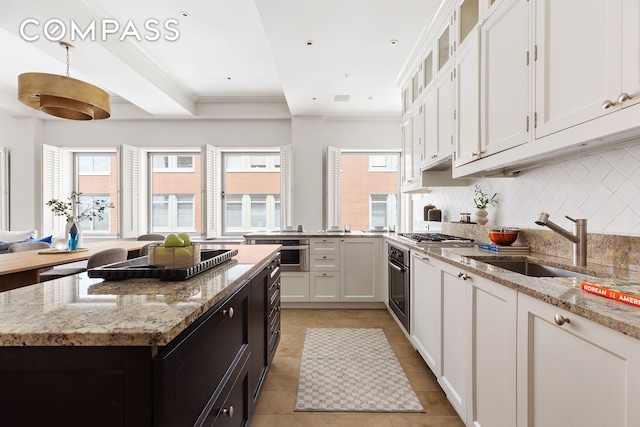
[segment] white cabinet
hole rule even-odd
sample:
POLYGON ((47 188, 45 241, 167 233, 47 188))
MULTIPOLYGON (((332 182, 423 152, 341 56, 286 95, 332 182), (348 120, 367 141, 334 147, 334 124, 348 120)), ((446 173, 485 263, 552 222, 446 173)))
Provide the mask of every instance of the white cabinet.
POLYGON ((309 302, 309 272, 281 272, 281 302, 309 302))
POLYGON ((459 166, 479 158, 480 148, 480 59, 479 28, 473 28, 465 39, 465 43, 458 52, 455 59, 456 80, 455 89, 455 107, 456 111, 455 124, 455 137, 454 166, 459 166))
POLYGON ((476 427, 516 427, 516 375, 517 291, 470 273, 468 281, 471 286, 467 310, 470 314, 470 358, 466 365, 470 367, 468 378, 468 394, 469 398, 467 419, 469 425, 476 427))
POLYGON ((312 302, 328 302, 340 300, 340 253, 341 239, 336 237, 334 238, 314 238, 310 239, 310 271, 309 275, 310 281, 310 295, 309 300, 312 302))
POLYGON ((537 119, 536 139, 585 122, 636 103, 640 100, 640 42, 638 38, 638 27, 640 23, 639 6, 638 1, 614 0, 596 2, 585 9, 583 1, 577 0, 554 1, 550 0, 537 0, 536 5, 536 51, 537 55, 535 84, 536 102, 535 110, 537 119), (633 98, 625 100, 624 92, 633 98))
POLYGON ((592 427, 636 427, 640 425, 640 406, 637 401, 640 394, 640 341, 526 295, 518 294, 518 342, 517 407, 519 427, 564 427, 569 426, 592 427))
POLYGON ((440 263, 421 253, 411 252, 410 266, 411 282, 410 308, 411 318, 411 337, 415 347, 436 377, 440 377, 441 369, 441 306, 442 284, 440 263))
POLYGON ((487 156, 529 142, 529 129, 532 125, 529 114, 529 64, 530 60, 529 55, 530 2, 526 0, 503 0, 481 28, 481 99, 481 147, 480 156, 487 156))
POLYGON ((364 238, 355 237, 342 239, 340 251, 340 301, 357 302, 378 302, 382 301, 380 287, 380 264, 378 264, 380 257, 380 239, 376 238, 364 238))
POLYGON ((444 390, 449 401, 460 417, 466 424, 467 406, 467 376, 469 371, 468 367, 467 354, 469 347, 469 320, 466 302, 469 287, 463 272, 445 263, 442 267, 442 289, 441 322, 442 326, 441 345, 442 356, 441 371, 438 382, 444 390))

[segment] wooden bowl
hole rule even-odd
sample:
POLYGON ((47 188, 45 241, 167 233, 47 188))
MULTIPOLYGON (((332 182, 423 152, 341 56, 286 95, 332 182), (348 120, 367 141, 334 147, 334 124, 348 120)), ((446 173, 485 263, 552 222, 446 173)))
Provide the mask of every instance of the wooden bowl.
POLYGON ((492 242, 496 244, 505 246, 510 245, 515 242, 518 236, 519 229, 511 228, 502 228, 498 229, 489 229, 489 236, 492 242))

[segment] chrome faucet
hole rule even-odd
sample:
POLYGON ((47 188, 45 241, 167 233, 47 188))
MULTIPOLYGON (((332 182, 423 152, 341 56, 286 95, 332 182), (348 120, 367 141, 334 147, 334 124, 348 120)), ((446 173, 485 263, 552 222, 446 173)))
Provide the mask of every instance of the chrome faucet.
POLYGON ((549 213, 541 212, 535 222, 537 225, 546 226, 572 242, 573 242, 573 266, 587 266, 587 219, 574 219, 568 216, 564 216, 574 223, 574 234, 571 233, 549 220, 549 213))

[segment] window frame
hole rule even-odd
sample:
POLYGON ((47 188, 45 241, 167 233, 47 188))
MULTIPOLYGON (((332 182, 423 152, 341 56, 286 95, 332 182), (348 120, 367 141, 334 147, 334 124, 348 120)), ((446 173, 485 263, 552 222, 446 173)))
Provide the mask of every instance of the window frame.
POLYGON ((284 147, 235 148, 218 148, 220 158, 219 169, 221 198, 220 209, 220 233, 222 237, 234 237, 241 236, 254 231, 266 231, 279 230, 281 226, 282 210, 283 172, 281 165, 284 147), (226 172, 259 173, 275 172, 280 175, 279 193, 243 193, 241 197, 242 227, 229 228, 227 216, 228 212, 226 190, 227 186, 226 177, 226 172), (265 196, 265 204, 267 216, 265 227, 252 227, 252 208, 254 203, 250 196, 265 196), (233 167, 230 171, 226 167, 226 157, 235 155, 243 155, 242 168, 233 167), (253 158, 266 156, 265 167, 254 167, 253 158), (273 217, 268 216, 271 209, 273 213, 273 217), (280 218, 275 217, 280 211, 280 218), (280 207, 277 211, 276 206, 280 207))
MULTIPOLYGON (((341 188, 342 184, 341 179, 341 158, 343 154, 348 155, 375 155, 396 156, 396 164, 395 168, 396 176, 396 193, 383 193, 385 194, 396 194, 396 206, 395 215, 393 222, 389 221, 389 225, 393 224, 397 227, 400 222, 402 205, 397 201, 401 200, 401 172, 400 168, 401 154, 401 149, 343 149, 336 147, 328 146, 326 152, 324 168, 325 176, 324 215, 323 221, 325 230, 333 226, 341 227, 341 188)), ((369 163, 369 172, 392 172, 393 169, 371 171, 370 162, 369 163)), ((371 226, 371 209, 369 209, 369 223, 371 226)), ((369 207, 371 207, 371 199, 369 196, 369 207)))

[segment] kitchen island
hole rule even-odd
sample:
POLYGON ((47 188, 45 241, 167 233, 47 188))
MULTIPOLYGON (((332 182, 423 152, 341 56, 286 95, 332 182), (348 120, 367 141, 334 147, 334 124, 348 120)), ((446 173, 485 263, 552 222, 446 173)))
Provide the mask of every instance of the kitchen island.
POLYGON ((85 273, 0 293, 0 381, 4 386, 0 392, 0 424, 4 426, 58 425, 71 426, 130 426, 217 425, 217 419, 223 417, 234 426, 249 420, 270 360, 276 347, 279 333, 279 245, 246 246, 215 246, 238 250, 238 254, 230 260, 188 280, 176 282, 142 279, 111 281, 89 278, 85 273), (235 410, 226 401, 236 401, 235 410))

